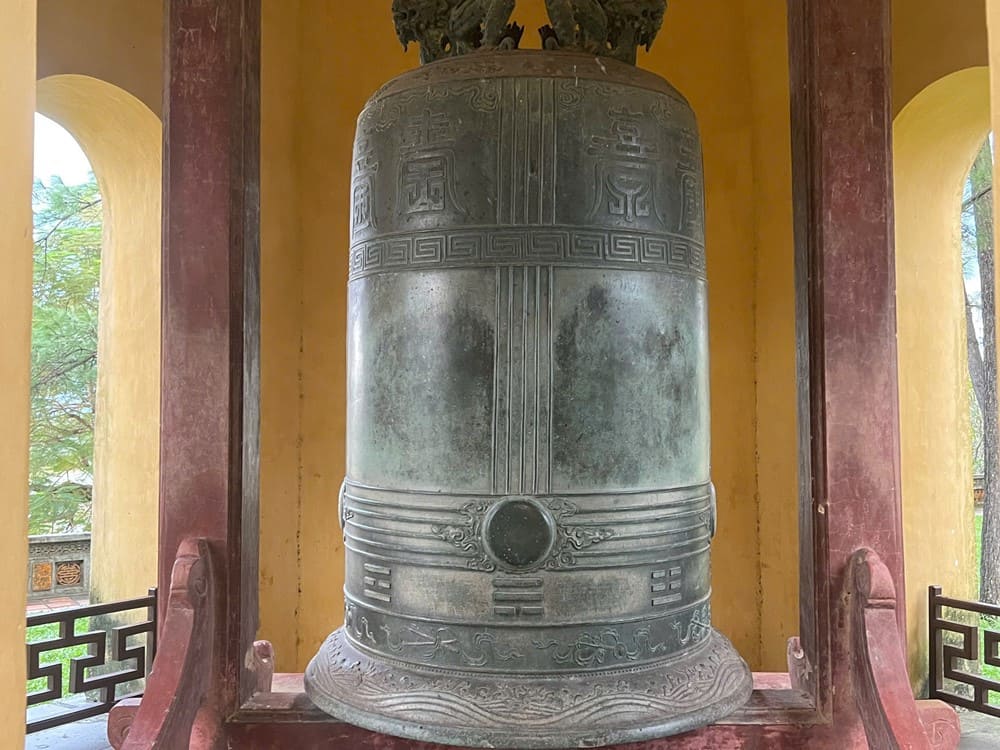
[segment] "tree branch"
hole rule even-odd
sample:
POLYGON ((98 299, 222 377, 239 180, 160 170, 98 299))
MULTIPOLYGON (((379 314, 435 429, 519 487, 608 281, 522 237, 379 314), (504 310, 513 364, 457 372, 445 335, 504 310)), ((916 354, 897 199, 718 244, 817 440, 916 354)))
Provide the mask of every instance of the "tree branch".
POLYGON ((62 365, 34 379, 31 385, 31 390, 34 391, 69 373, 78 368, 96 362, 97 356, 97 352, 87 352, 81 359, 62 364, 62 365))
POLYGON ((971 208, 979 201, 986 196, 991 194, 993 189, 992 184, 990 184, 980 190, 975 194, 963 202, 962 206, 962 210, 965 211, 971 208))

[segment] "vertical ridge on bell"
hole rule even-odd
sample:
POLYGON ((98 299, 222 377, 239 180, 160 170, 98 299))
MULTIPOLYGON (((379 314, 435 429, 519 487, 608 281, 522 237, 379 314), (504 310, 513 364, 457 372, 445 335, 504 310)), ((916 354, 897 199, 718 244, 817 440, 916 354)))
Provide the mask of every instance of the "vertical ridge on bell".
POLYGON ((494 351, 494 368, 491 477, 494 494, 534 494, 548 492, 549 476, 551 393, 551 313, 552 268, 547 265, 523 265, 496 269, 496 332, 494 351))
MULTIPOLYGON (((621 62, 655 34, 662 0, 598 5, 606 20, 588 19, 587 38, 547 31, 546 52, 517 51, 509 42, 462 57, 460 48, 474 46, 477 7, 494 29, 502 9, 486 11, 487 0, 394 0, 401 40, 419 41, 431 65, 392 81, 373 97, 359 119, 352 183, 348 373, 348 470, 341 501, 346 557, 346 622, 324 645, 306 670, 306 691, 321 709, 360 726, 415 739, 469 746, 525 749, 617 744, 685 731, 723 717, 746 701, 752 685, 748 668, 725 638, 711 627, 709 563, 714 514, 709 472, 707 327, 701 157, 694 114, 665 80, 621 62), (572 49, 593 44, 601 29, 615 30, 599 57, 572 49), (460 28, 462 44, 444 44, 447 30, 460 28)), ((573 17, 588 5, 577 0, 549 0, 573 17)))

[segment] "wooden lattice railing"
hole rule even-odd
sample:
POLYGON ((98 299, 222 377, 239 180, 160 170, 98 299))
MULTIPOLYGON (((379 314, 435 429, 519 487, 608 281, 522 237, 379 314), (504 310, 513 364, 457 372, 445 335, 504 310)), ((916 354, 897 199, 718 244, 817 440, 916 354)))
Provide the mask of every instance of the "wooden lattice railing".
POLYGON ((943 596, 941 587, 932 585, 929 589, 930 671, 929 689, 930 697, 977 712, 1000 717, 1000 607, 983 603, 954 599, 943 596), (945 608, 965 616, 944 616, 945 608))
POLYGON ((145 677, 152 663, 156 647, 156 589, 150 589, 146 597, 98 605, 72 608, 28 616, 26 623, 29 633, 27 646, 27 680, 45 679, 46 687, 27 693, 27 707, 65 698, 64 667, 69 666, 68 694, 96 694, 98 700, 91 704, 47 714, 41 718, 29 718, 26 724, 27 732, 32 733, 109 712, 118 700, 128 696, 118 695, 118 688, 145 677), (44 655, 84 646, 87 653, 44 663, 44 655), (31 629, 47 625, 58 625, 56 636, 34 640, 30 634, 31 629), (116 616, 137 611, 143 612, 140 621, 125 625, 115 625, 116 616), (82 623, 84 632, 76 632, 82 623))

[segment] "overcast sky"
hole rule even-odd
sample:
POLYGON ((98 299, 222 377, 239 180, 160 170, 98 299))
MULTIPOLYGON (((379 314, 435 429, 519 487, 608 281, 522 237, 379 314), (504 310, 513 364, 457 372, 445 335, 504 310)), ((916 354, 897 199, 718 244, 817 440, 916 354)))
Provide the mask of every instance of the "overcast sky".
POLYGON ((87 181, 91 166, 78 144, 68 132, 59 125, 42 115, 35 114, 34 177, 48 183, 52 175, 59 175, 65 184, 78 184, 87 181))

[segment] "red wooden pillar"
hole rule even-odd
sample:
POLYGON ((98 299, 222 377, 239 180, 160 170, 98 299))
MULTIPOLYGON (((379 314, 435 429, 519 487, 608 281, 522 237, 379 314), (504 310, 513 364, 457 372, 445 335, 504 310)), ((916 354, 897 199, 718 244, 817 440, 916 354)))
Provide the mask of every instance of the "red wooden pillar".
MULTIPOLYGON (((206 538, 215 572, 211 681, 205 691, 216 715, 230 716, 252 692, 252 678, 243 667, 257 628, 259 304, 259 74, 260 0, 166 0, 166 31, 163 274, 162 372, 159 591, 170 591, 172 567, 183 539, 206 538)), ((161 598, 160 622, 167 624, 165 596, 161 598)))
MULTIPOLYGON (((850 555, 863 546, 875 550, 890 569, 899 601, 904 601, 900 489, 891 154, 892 144, 890 0, 789 0, 794 196, 798 290, 801 469, 801 639, 808 662, 801 670, 822 714, 831 716, 833 683, 845 688, 850 651, 847 628, 838 618, 850 555)), ((905 647, 905 607, 897 607, 900 637, 905 647)))
POLYGON ((891 0, 789 0, 794 202, 796 246, 801 492, 800 504, 801 654, 790 660, 793 680, 811 694, 819 722, 807 735, 817 747, 869 745, 873 748, 956 748, 958 741, 958 716, 943 703, 914 701, 907 676, 903 541, 899 461, 900 439, 897 372, 892 137, 891 0))

